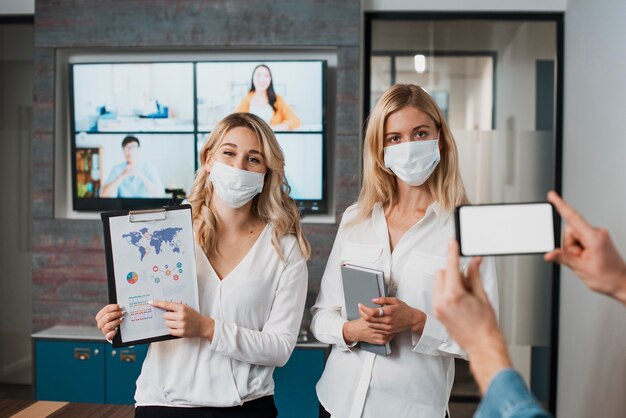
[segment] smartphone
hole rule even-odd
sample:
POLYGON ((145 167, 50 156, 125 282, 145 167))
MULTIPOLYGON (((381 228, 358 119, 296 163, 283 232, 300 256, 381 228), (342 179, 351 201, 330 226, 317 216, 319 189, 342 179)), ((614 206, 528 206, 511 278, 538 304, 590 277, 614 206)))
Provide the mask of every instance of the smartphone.
POLYGON ((515 255, 544 253, 554 250, 558 241, 556 228, 557 222, 557 214, 550 202, 535 202, 531 203, 468 205, 458 206, 455 211, 456 231, 456 238, 459 243, 461 255, 466 256, 499 255, 515 255))

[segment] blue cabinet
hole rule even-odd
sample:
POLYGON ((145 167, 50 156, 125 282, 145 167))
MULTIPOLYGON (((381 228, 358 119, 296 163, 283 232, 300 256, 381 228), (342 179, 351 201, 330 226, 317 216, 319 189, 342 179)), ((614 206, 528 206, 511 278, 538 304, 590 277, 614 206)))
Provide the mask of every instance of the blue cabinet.
POLYGON ((304 343, 298 345, 286 365, 281 368, 276 368, 274 373, 275 387, 275 402, 279 413, 278 418, 319 418, 321 409, 316 394, 315 387, 323 371, 329 350, 328 345, 312 343, 308 344, 304 343))
POLYGON ((36 340, 34 349, 35 355, 35 396, 37 400, 48 400, 93 403, 105 403, 105 380, 104 347, 102 343, 94 342, 83 342, 36 340))
POLYGON ((141 371, 142 365, 148 350, 148 345, 140 345, 132 347, 114 348, 109 344, 106 344, 106 365, 105 370, 106 398, 105 403, 118 404, 133 404, 136 387, 136 381, 141 371))
POLYGON ((98 330, 90 327, 73 327, 57 326, 33 335, 35 399, 41 400, 95 403, 134 404, 135 382, 140 373, 142 364, 147 352, 148 345, 120 348, 116 349, 106 342, 98 330))
MULTIPOLYGON (((84 327, 56 326, 33 335, 34 359, 34 376, 35 400, 42 400, 91 403, 124 404, 133 404, 137 378, 140 374, 143 361, 147 353, 148 345, 119 348, 113 348, 104 338, 97 328, 84 327)), ((275 385, 275 400, 280 418, 317 418, 322 416, 315 390, 315 386, 323 371, 329 348, 327 344, 313 343, 302 343, 297 346, 290 359, 284 367, 276 369, 274 373, 275 385)))

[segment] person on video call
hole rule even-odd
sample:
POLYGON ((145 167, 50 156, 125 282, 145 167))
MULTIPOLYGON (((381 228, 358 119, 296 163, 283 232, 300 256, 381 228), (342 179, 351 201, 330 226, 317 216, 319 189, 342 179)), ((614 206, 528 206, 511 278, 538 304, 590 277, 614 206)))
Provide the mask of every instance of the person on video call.
POLYGON ((279 131, 294 130, 300 127, 300 120, 293 110, 280 95, 276 94, 274 90, 272 75, 268 65, 261 64, 256 66, 252 73, 251 86, 248 94, 244 97, 236 108, 235 112, 253 113, 269 124, 274 131, 279 131))
POLYGON ((122 140, 122 147, 124 155, 126 161, 116 165, 111 171, 107 180, 102 188, 101 197, 144 198, 154 198, 163 197, 164 193, 164 189, 157 171, 150 163, 141 160, 140 143, 137 137, 128 135, 122 140))
MULTIPOLYGON (((322 279, 320 291, 312 311, 311 331, 318 340, 332 345, 332 350, 316 388, 320 402, 333 418, 364 417, 422 418, 445 417, 454 378, 454 357, 465 357, 465 353, 448 335, 444 327, 433 315, 432 292, 435 272, 446 263, 447 242, 454 232, 453 208, 467 199, 460 175, 456 144, 445 118, 430 95, 418 85, 398 84, 387 90, 377 102, 368 119, 363 148, 363 183, 357 203, 345 211, 322 279), (359 304, 360 319, 347 320, 341 269, 343 262, 383 271, 388 285, 387 297, 371 300, 379 306, 375 309, 359 304), (391 355, 382 356, 359 348, 356 344, 361 341, 376 344, 391 343, 391 355)), ((489 257, 483 265, 484 285, 490 301, 497 309, 498 297, 494 259, 489 257)))
MULTIPOLYGON (((152 301, 152 305, 165 311, 164 317, 171 334, 183 338, 151 344, 136 385, 136 418, 245 418, 275 418, 278 414, 274 400, 274 369, 285 365, 295 347, 304 311, 308 284, 307 263, 311 250, 302 230, 297 206, 289 196, 289 187, 284 175, 285 157, 271 128, 255 115, 239 113, 226 116, 215 128, 199 153, 200 164, 188 199, 192 213, 200 309, 196 311, 184 304, 164 301, 152 301)), ((95 315, 98 327, 109 341, 113 338, 122 320, 128 316, 119 304, 108 304, 95 315)))
MULTIPOLYGON (((534 399, 519 373, 513 369, 504 338, 499 330, 494 311, 482 287, 479 269, 481 258, 473 258, 465 275, 459 271, 459 249, 456 240, 449 244, 447 269, 438 271, 436 276, 434 308, 435 314, 446 327, 449 333, 468 353, 471 369, 483 396, 475 417, 485 418, 490 417, 550 417, 534 399)), ((592 290, 613 297, 626 306, 626 263, 619 255, 606 229, 592 227, 553 191, 548 194, 548 198, 566 222, 564 228, 561 248, 545 254, 544 260, 560 263, 568 267, 592 290)))

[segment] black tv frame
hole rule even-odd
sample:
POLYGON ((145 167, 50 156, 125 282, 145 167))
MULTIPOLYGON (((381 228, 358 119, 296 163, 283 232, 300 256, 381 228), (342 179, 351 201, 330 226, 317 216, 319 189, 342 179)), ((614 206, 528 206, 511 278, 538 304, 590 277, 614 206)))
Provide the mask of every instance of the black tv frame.
POLYGON ((321 199, 294 199, 298 208, 302 214, 328 214, 329 207, 328 184, 328 156, 326 151, 328 146, 328 128, 327 124, 328 64, 327 59, 260 59, 253 57, 249 59, 215 60, 164 60, 138 61, 134 60, 124 61, 73 62, 68 64, 69 87, 70 148, 72 195, 72 210, 80 212, 98 212, 116 210, 139 210, 179 204, 183 200, 178 197, 166 198, 78 198, 78 192, 76 158, 77 148, 76 143, 77 135, 83 132, 93 135, 184 135, 193 136, 194 158, 194 173, 198 168, 198 137, 211 132, 206 130, 199 130, 198 115, 197 70, 197 64, 208 63, 251 63, 255 62, 271 64, 273 62, 319 62, 322 66, 321 71, 322 105, 321 114, 322 130, 313 132, 301 131, 278 131, 277 134, 285 135, 296 134, 321 134, 322 138, 322 194, 321 199), (96 132, 76 131, 76 125, 74 94, 74 67, 89 65, 142 64, 192 64, 193 114, 193 129, 189 131, 118 131, 96 132))

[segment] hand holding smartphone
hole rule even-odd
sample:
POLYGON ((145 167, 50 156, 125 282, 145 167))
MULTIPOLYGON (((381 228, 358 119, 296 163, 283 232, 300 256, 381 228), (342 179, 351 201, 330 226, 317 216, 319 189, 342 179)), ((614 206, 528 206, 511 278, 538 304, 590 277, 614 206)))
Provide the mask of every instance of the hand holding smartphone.
POLYGON ((461 255, 466 256, 501 255, 515 255, 545 253, 554 250, 557 242, 556 220, 557 216, 553 206, 548 202, 529 203, 468 205, 458 206, 455 211, 456 231, 456 237, 459 244, 461 255))

